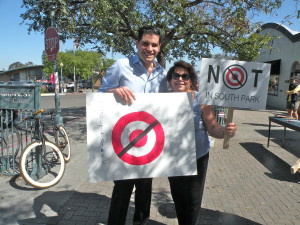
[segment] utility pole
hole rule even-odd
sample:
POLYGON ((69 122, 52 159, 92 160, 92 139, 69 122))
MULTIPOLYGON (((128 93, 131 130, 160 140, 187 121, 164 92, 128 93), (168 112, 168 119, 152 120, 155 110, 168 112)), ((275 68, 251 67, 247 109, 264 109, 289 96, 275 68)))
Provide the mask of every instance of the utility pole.
MULTIPOLYGON (((75 57, 76 48, 77 49, 81 48, 80 47, 80 40, 79 38, 75 38, 74 40, 73 47, 73 53, 75 57)), ((74 92, 77 92, 77 85, 76 74, 75 63, 74 65, 74 92)))
POLYGON ((63 86, 64 82, 63 81, 62 68, 63 70, 63 64, 61 61, 60 66, 61 70, 60 79, 60 84, 61 92, 62 94, 64 89, 63 86))
MULTIPOLYGON (((53 65, 55 78, 55 107, 56 111, 55 116, 55 124, 56 126, 64 124, 63 123, 63 119, 61 115, 60 99, 59 90, 59 81, 57 65, 57 59, 55 54, 55 57, 53 61, 53 65)), ((54 11, 51 11, 51 28, 53 28, 54 24, 53 17, 54 19, 54 11)), ((56 44, 58 45, 57 47, 59 50, 59 40, 58 40, 56 44)), ((56 33, 57 32, 55 28, 54 27, 56 33)), ((59 39, 59 37, 57 38, 59 39)))

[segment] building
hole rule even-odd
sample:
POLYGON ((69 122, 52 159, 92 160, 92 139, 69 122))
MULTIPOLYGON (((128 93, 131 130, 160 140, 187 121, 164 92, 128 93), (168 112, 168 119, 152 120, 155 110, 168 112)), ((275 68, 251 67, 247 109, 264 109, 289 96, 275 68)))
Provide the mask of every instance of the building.
POLYGON ((43 77, 43 71, 44 65, 35 65, 33 66, 29 66, 17 68, 5 71, 0 71, 0 81, 8 82, 9 81, 32 81, 41 80, 43 77))
POLYGON ((273 36, 274 38, 269 44, 269 48, 264 48, 261 53, 257 61, 260 62, 266 62, 271 64, 271 70, 267 102, 267 105, 274 107, 278 109, 285 110, 286 108, 287 95, 285 93, 288 89, 290 82, 290 76, 298 76, 300 79, 300 32, 293 31, 286 26, 275 23, 267 23, 262 26, 261 34, 267 34, 273 36))

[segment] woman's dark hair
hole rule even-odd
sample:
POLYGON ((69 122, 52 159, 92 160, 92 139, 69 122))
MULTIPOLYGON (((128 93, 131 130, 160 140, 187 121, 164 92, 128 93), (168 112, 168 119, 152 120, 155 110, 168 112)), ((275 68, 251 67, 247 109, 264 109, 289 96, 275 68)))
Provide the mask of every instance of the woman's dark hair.
POLYGON ((161 34, 159 28, 154 26, 146 26, 139 28, 138 33, 138 40, 139 42, 142 38, 144 34, 154 34, 159 36, 159 43, 161 43, 161 34))
POLYGON ((196 72, 194 68, 191 64, 186 62, 182 60, 175 62, 174 64, 169 70, 166 77, 168 82, 170 82, 172 79, 172 75, 176 67, 181 67, 187 70, 190 76, 191 86, 191 90, 196 90, 197 82, 197 76, 196 72))

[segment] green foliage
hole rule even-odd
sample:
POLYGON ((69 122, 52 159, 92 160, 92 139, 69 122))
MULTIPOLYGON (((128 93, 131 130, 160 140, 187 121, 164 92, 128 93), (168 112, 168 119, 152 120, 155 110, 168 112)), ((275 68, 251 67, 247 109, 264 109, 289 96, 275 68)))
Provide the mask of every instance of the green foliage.
MULTIPOLYGON (((78 50, 74 52, 71 50, 64 52, 59 52, 57 55, 57 67, 59 72, 62 70, 63 77, 73 79, 74 73, 74 66, 75 68, 76 80, 80 79, 85 80, 94 76, 95 73, 100 73, 101 70, 105 70, 113 64, 114 60, 104 58, 101 54, 94 51, 88 51, 78 50)), ((54 67, 53 62, 49 62, 46 56, 44 54, 43 61, 45 66, 44 71, 48 75, 54 72, 54 67)))
POLYGON ((9 68, 9 70, 18 68, 26 66, 27 65, 25 65, 20 62, 15 62, 11 64, 10 63, 8 70, 9 68))
POLYGON ((241 60, 246 61, 255 61, 259 55, 262 48, 267 46, 267 44, 272 40, 270 39, 274 38, 269 35, 261 35, 257 33, 254 33, 248 36, 249 37, 242 38, 237 42, 232 44, 229 49, 223 48, 224 52, 233 55, 233 59, 241 60))
POLYGON ((40 88, 40 93, 46 93, 48 91, 43 87, 40 88))
MULTIPOLYGON (((212 48, 217 46, 238 58, 255 58, 260 42, 264 45, 266 36, 252 35, 262 23, 252 24, 248 19, 260 13, 270 13, 281 6, 282 1, 278 0, 213 0, 209 1, 201 0, 103 0, 82 0, 78 1, 70 0, 49 0, 41 1, 23 0, 23 5, 27 11, 20 16, 28 26, 29 32, 34 31, 44 32, 46 28, 50 27, 52 14, 53 25, 58 28, 63 40, 70 38, 80 38, 82 44, 93 44, 98 51, 104 53, 109 51, 121 53, 127 55, 135 53, 134 42, 137 38, 137 29, 144 25, 157 25, 161 30, 163 35, 161 53, 158 57, 159 61, 164 64, 164 59, 169 60, 178 59, 187 56, 190 60, 195 60, 201 57, 210 57, 212 48)), ((79 72, 85 74, 85 70, 79 72)))

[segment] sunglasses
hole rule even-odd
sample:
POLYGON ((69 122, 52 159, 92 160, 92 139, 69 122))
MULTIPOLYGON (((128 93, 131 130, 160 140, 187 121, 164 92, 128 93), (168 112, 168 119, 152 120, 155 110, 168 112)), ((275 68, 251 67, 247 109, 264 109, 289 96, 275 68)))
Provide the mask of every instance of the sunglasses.
POLYGON ((177 73, 173 73, 172 76, 173 79, 175 80, 179 80, 180 76, 182 79, 182 80, 186 81, 190 80, 190 75, 188 74, 182 74, 182 75, 177 73))

